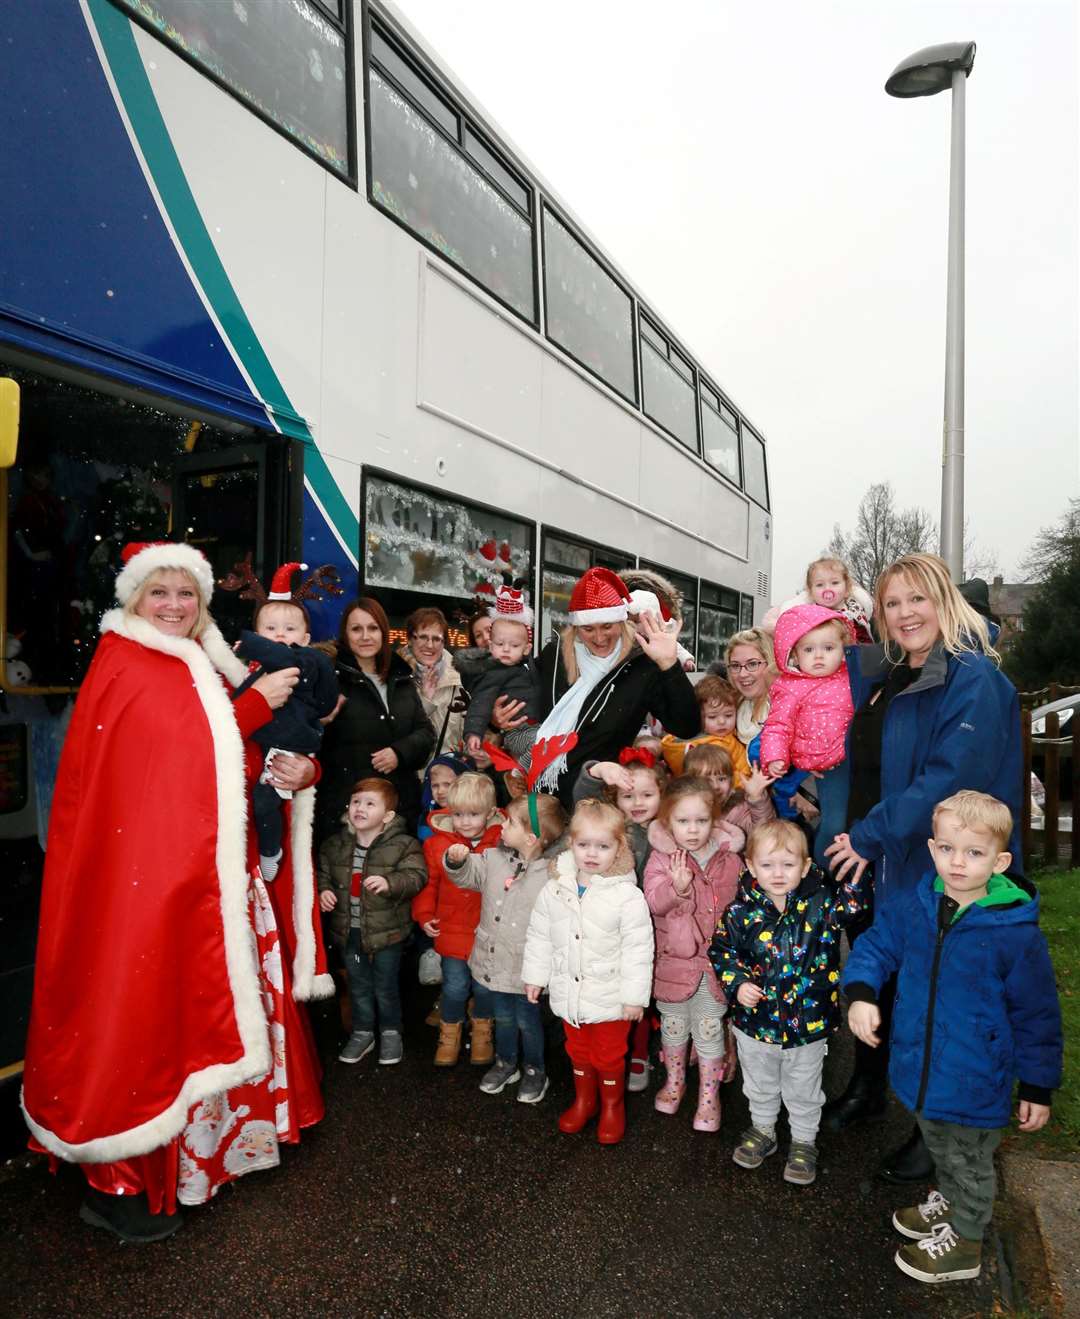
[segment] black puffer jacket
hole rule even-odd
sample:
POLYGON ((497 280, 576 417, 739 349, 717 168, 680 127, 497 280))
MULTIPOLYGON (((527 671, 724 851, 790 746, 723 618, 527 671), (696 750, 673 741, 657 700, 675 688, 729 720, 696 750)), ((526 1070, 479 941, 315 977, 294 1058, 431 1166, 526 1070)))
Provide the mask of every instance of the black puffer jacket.
MULTIPOLYGON (((568 810, 574 805, 574 787, 580 770, 586 760, 616 760, 620 749, 632 744, 648 714, 661 721, 666 731, 686 740, 700 733, 700 718, 692 684, 679 663, 663 671, 642 651, 635 647, 628 657, 603 677, 587 696, 577 727, 579 742, 569 753, 567 771, 560 776, 557 795, 568 810)), ((558 637, 546 645, 539 658, 544 718, 569 688, 558 637)))
POLYGON ((421 784, 417 775, 434 748, 435 733, 421 703, 411 670, 397 655, 393 656, 387 682, 388 710, 371 680, 350 659, 336 658, 335 669, 345 702, 332 723, 326 726, 320 758, 323 770, 317 793, 318 837, 323 840, 339 828, 352 784, 365 777, 388 777, 400 795, 397 809, 411 833, 416 829, 421 784), (371 754, 384 747, 391 747, 398 756, 398 767, 389 775, 378 774, 371 765, 371 754))

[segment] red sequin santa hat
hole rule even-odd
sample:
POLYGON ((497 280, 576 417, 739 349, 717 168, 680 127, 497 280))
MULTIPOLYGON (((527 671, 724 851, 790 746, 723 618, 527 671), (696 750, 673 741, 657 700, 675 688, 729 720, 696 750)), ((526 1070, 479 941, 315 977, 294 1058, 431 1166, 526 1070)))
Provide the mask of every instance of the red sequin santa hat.
POLYGON ((569 603, 569 623, 576 626, 625 621, 628 616, 630 594, 625 584, 615 572, 603 567, 593 567, 586 571, 574 586, 569 603))
POLYGON ((291 581, 293 574, 298 571, 306 571, 308 564, 296 562, 290 562, 282 565, 275 571, 272 578, 270 590, 267 594, 267 602, 279 601, 294 603, 291 581))
POLYGON ((533 622, 533 611, 525 601, 522 590, 504 585, 497 589, 494 606, 488 609, 488 615, 493 619, 503 619, 524 624, 531 629, 533 622))
POLYGON ((205 604, 209 604, 213 594, 214 580, 211 565, 202 552, 190 544, 179 542, 139 542, 126 544, 121 555, 124 566, 117 578, 115 586, 116 599, 125 606, 148 578, 156 572, 166 570, 184 570, 195 580, 205 604))

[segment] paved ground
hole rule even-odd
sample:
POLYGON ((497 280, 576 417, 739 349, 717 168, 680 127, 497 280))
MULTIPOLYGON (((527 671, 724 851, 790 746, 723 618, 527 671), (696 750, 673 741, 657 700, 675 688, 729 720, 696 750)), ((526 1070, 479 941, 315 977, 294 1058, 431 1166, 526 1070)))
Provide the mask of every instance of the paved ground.
MULTIPOLYGON (((0 1312, 15 1315, 252 1316, 333 1315, 609 1319, 633 1315, 783 1319, 820 1314, 876 1319, 902 1315, 969 1316, 989 1313, 994 1279, 931 1289, 905 1278, 891 1262, 899 1240, 888 1224, 892 1209, 914 1198, 870 1180, 876 1156, 907 1133, 899 1109, 882 1124, 843 1138, 823 1138, 820 1181, 808 1190, 784 1185, 778 1156, 754 1174, 735 1167, 730 1150, 747 1117, 738 1082, 727 1088, 723 1128, 716 1136, 691 1131, 692 1104, 673 1119, 654 1113, 651 1094, 631 1097, 628 1137, 619 1147, 600 1149, 592 1134, 566 1138, 554 1122, 570 1093, 569 1073, 554 1024, 548 1048, 553 1089, 537 1108, 478 1093, 479 1068, 435 1073, 428 1056, 435 1034, 416 1019, 427 1003, 412 1004, 405 1064, 394 1069, 327 1063, 328 1119, 297 1148, 285 1150, 281 1169, 254 1174, 221 1194, 217 1203, 186 1214, 185 1228, 169 1242, 140 1248, 122 1245, 77 1220, 82 1178, 70 1167, 53 1179, 39 1160, 19 1157, 0 1169, 0 1312)), ((829 1062, 826 1089, 839 1089, 849 1066, 846 1047, 837 1045, 829 1062)))

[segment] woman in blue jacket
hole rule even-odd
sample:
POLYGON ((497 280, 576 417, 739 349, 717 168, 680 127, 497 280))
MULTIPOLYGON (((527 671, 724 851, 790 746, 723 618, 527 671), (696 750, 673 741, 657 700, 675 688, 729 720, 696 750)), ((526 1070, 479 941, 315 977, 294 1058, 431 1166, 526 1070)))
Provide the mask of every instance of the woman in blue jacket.
MULTIPOLYGON (((852 778, 847 831, 826 851, 838 879, 874 867, 873 904, 879 908, 911 890, 926 872, 933 806, 964 787, 985 792, 1006 803, 1019 821, 1022 767, 1018 695, 1001 671, 987 622, 964 601, 938 555, 913 554, 901 557, 881 574, 875 590, 875 616, 885 645, 854 647, 848 658, 856 714, 848 738, 852 778)), ((888 1066, 888 1048, 871 1049, 856 1042, 855 1071, 845 1092, 827 1107, 826 1126, 837 1131, 884 1111, 888 1066)), ((889 1181, 923 1180, 932 1167, 916 1127, 910 1140, 886 1159, 879 1172, 889 1181)), ((1022 849, 1015 824, 1010 846, 1015 874, 1022 868, 1022 849)), ((892 985, 880 1003, 883 1019, 882 1037, 887 1039, 892 985)), ((872 911, 863 926, 848 930, 853 941, 869 926, 872 911)))

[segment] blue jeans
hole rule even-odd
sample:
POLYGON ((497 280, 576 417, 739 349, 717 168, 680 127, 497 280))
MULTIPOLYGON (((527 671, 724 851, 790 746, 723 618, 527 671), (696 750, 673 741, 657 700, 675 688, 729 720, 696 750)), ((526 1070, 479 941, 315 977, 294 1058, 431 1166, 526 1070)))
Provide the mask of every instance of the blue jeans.
POLYGON ((850 779, 850 763, 846 759, 825 773, 821 778, 816 780, 820 818, 814 840, 814 861, 824 869, 828 870, 828 861, 824 854, 837 835, 845 831, 850 779))
POLYGON ((474 1014, 476 1018, 490 1019, 493 1015, 492 991, 474 980, 466 960, 443 955, 442 959, 441 1020, 449 1024, 455 1024, 464 1021, 467 1002, 471 991, 474 998, 474 1014))
MULTIPOLYGON (((792 820, 798 819, 798 812, 791 800, 806 775, 806 771, 790 768, 784 775, 773 783, 771 789, 774 805, 778 816, 783 819, 792 820)), ((748 744, 747 755, 750 764, 760 763, 760 734, 748 744)))
POLYGON ((544 1071, 544 1037, 539 1004, 530 1003, 524 993, 490 991, 495 1019, 495 1044, 497 1057, 504 1062, 516 1063, 518 1058, 518 1034, 520 1031, 523 1060, 526 1065, 544 1071))
POLYGON ((358 929, 351 929, 346 946, 345 959, 352 1012, 352 1028, 354 1032, 375 1030, 377 1005, 379 1030, 401 1031, 401 1009, 399 973, 403 945, 400 941, 370 955, 363 950, 358 929))

